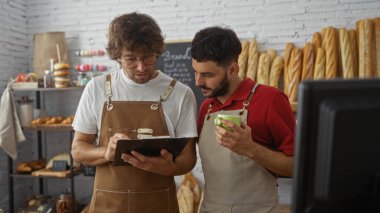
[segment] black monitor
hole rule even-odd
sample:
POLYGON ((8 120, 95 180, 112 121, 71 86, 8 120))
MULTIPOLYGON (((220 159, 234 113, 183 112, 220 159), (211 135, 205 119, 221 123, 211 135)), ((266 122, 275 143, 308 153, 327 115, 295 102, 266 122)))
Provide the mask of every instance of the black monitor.
POLYGON ((303 81, 299 87, 296 135, 296 149, 294 175, 294 181, 292 191, 292 213, 365 213, 380 212, 380 79, 366 79, 362 80, 340 80, 318 81, 303 81))

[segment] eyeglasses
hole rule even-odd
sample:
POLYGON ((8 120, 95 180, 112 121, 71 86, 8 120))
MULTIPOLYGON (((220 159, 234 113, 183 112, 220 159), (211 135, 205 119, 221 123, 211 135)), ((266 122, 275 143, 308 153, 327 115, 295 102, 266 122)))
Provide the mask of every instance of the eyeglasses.
POLYGON ((157 60, 157 55, 155 54, 150 54, 152 55, 148 55, 141 58, 133 57, 125 57, 124 60, 124 66, 127 68, 133 68, 137 66, 137 62, 140 61, 144 64, 147 65, 154 65, 157 60))

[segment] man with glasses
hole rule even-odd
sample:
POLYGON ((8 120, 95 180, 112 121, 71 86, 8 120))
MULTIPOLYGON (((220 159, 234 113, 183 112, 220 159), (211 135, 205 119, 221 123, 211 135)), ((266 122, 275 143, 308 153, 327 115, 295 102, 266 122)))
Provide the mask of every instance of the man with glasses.
POLYGON ((129 154, 124 153, 121 159, 132 165, 119 167, 111 166, 115 153, 116 142, 120 139, 142 139, 152 137, 197 137, 196 122, 196 104, 195 97, 191 89, 180 82, 174 80, 155 68, 157 59, 164 49, 164 41, 161 30, 153 18, 147 15, 138 13, 130 13, 118 17, 113 20, 109 27, 107 50, 111 59, 116 61, 121 65, 122 69, 112 73, 94 78, 87 85, 82 95, 75 117, 73 125, 75 132, 72 148, 72 156, 75 161, 88 165, 96 165, 96 171, 93 194, 89 212, 179 212, 175 185, 173 176, 188 173, 194 166, 196 161, 195 142, 191 140, 174 162, 172 154, 165 150, 161 150, 159 157, 149 157, 133 151, 129 154))

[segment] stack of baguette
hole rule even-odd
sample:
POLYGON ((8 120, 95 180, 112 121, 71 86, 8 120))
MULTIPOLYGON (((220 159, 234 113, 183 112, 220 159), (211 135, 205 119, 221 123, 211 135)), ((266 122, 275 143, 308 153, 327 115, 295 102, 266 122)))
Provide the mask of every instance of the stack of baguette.
POLYGON ((266 51, 260 52, 258 48, 257 40, 245 41, 242 42, 243 51, 239 57, 239 75, 242 79, 249 78, 261 84, 269 85, 283 90, 288 97, 294 111, 297 101, 297 94, 299 82, 303 80, 313 80, 342 78, 344 79, 380 77, 380 17, 376 18, 359 20, 356 23, 356 29, 352 29, 328 27, 324 28, 319 32, 314 33, 310 42, 306 42, 303 48, 298 48, 292 43, 286 43, 283 57, 276 55, 276 50, 270 48, 266 51))
POLYGON ((179 206, 180 213, 197 213, 201 199, 201 195, 200 188, 196 179, 192 174, 191 172, 186 174, 185 174, 182 182, 178 190, 177 195, 179 206))
POLYGON ((239 77, 243 79, 248 78, 256 81, 261 84, 269 85, 274 87, 279 88, 279 83, 280 77, 282 73, 284 65, 284 61, 282 57, 277 55, 276 50, 272 48, 260 53, 256 39, 252 39, 251 41, 242 41, 242 52, 239 58, 239 77))

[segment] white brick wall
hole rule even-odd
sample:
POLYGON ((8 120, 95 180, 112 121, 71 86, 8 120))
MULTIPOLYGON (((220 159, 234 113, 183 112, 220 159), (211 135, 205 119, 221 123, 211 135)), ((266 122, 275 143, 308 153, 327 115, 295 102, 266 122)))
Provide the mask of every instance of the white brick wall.
MULTIPOLYGON (((23 0, 16 0, 12 1, 0 0, 0 92, 2 93, 7 84, 8 80, 17 73, 22 71, 26 71, 28 67, 28 56, 27 51, 28 49, 26 21, 26 2, 23 0)), ((8 209, 8 189, 7 166, 8 159, 6 154, 1 149, 0 154, 0 209, 8 209)), ((0 113, 4 113, 1 110, 0 108, 0 113)), ((25 188, 22 190, 26 191, 25 188)), ((17 188, 18 192, 20 192, 17 188)))
MULTIPOLYGON (((138 11, 150 14, 158 21, 168 41, 173 40, 190 40, 198 30, 204 27, 214 25, 229 26, 235 30, 240 38, 256 38, 262 49, 272 47, 282 52, 285 42, 293 42, 300 45, 311 38, 313 32, 318 31, 327 26, 354 28, 356 20, 363 18, 380 16, 380 0, 321 0, 317 1, 307 0, 199 0, 188 1, 174 0, 130 0, 126 1, 114 0, 65 0, 64 5, 62 1, 52 0, 0 0, 0 91, 4 90, 7 80, 18 72, 31 70, 33 50, 33 34, 37 32, 60 31, 65 31, 69 48, 69 56, 71 64, 84 63, 88 62, 74 55, 75 50, 90 48, 87 38, 94 37, 96 42, 93 48, 104 48, 106 43, 106 33, 109 22, 116 16, 127 12, 138 11)), ((0 183, 5 182, 6 162, 4 153, 0 151, 0 183)), ((0 208, 8 209, 5 200, 8 192, 2 183, 0 189, 0 208)), ((95 63, 104 63, 115 69, 117 65, 105 57, 93 59, 95 63)), ((196 171, 200 171, 198 165, 196 171)))
POLYGON ((9 79, 17 73, 21 71, 27 71, 28 65, 28 56, 27 52, 28 48, 26 22, 27 24, 26 13, 26 2, 23 0, 8 1, 4 0, 0 0, 0 69, 0 91, 3 91, 9 79))

